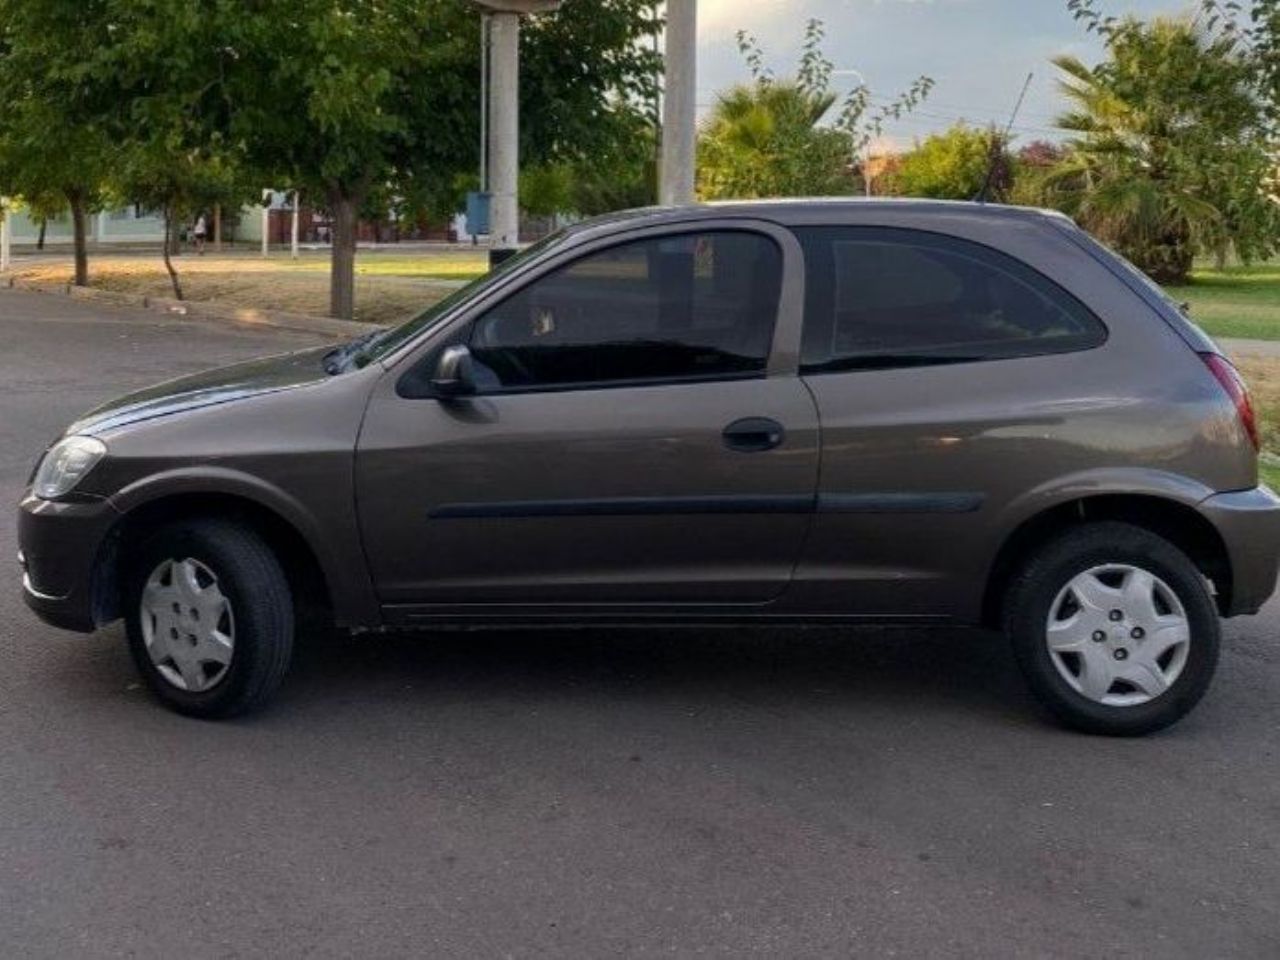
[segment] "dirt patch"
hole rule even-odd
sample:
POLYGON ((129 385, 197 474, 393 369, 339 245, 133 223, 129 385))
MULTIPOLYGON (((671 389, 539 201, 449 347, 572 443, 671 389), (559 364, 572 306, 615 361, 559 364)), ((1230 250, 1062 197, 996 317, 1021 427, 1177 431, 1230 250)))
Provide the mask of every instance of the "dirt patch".
MULTIPOLYGON (((319 258, 296 261, 261 260, 248 257, 198 257, 187 255, 176 262, 186 299, 320 316, 328 314, 329 290, 327 263, 319 258)), ((393 324, 409 318, 453 291, 457 284, 410 277, 358 274, 356 278, 356 320, 374 323, 393 324)), ((93 288, 142 296, 172 297, 172 288, 162 263, 139 257, 97 257, 90 259, 90 283, 93 288)), ((58 262, 20 267, 14 275, 38 283, 70 283, 72 272, 69 264, 58 262)))

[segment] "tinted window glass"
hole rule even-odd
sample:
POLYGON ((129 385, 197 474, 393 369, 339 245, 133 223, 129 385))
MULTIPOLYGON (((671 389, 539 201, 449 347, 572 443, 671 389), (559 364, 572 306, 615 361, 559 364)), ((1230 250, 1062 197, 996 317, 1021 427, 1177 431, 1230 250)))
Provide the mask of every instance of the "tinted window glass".
POLYGON ((867 228, 809 228, 797 230, 805 251, 807 268, 804 367, 809 371, 874 368, 997 359, 1078 350, 1101 344, 1107 333, 1096 317, 1074 297, 1022 262, 976 243, 919 231, 867 228))
POLYGON ((416 317, 397 327, 391 328, 372 338, 354 358, 358 367, 380 358, 441 321, 456 307, 476 296, 518 267, 552 249, 567 239, 568 235, 561 230, 522 250, 519 254, 504 261, 498 266, 455 291, 425 310, 416 317))
POLYGON ((478 320, 469 343, 483 390, 521 389, 605 383, 703 379, 758 374, 766 368, 780 292, 782 255, 773 241, 761 235, 738 230, 667 236, 628 243, 587 256, 531 283, 478 320))

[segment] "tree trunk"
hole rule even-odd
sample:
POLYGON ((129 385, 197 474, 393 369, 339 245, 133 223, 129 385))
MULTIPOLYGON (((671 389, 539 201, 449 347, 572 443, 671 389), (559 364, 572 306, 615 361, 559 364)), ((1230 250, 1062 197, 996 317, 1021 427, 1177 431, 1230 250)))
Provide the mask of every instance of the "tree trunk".
POLYGON ((44 251, 45 246, 47 227, 47 218, 41 216, 39 223, 39 229, 37 241, 37 251, 44 251))
POLYGON ((184 297, 178 274, 172 263, 171 256, 171 250, 173 230, 173 210, 171 205, 165 205, 164 210, 164 227, 163 258, 166 269, 169 275, 176 299, 182 301, 184 297))
POLYGON ((73 189, 66 192, 67 199, 71 210, 74 241, 74 286, 85 287, 89 285, 87 246, 87 230, 84 194, 79 190, 73 189))
POLYGON ((213 222, 213 226, 214 246, 215 252, 222 252, 222 209, 221 204, 214 205, 213 222))
POLYGON ((339 186, 332 186, 329 191, 329 203, 333 224, 331 263, 331 292, 330 315, 335 318, 349 320, 354 317, 354 275, 357 235, 357 213, 359 198, 352 195, 339 186))

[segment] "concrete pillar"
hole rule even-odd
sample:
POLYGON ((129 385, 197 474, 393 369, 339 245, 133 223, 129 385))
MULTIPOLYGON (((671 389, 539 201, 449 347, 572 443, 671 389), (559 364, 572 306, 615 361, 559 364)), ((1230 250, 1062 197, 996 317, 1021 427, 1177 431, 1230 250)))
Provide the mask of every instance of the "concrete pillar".
POLYGON ((268 258, 269 252, 270 210, 272 199, 272 192, 269 190, 264 192, 261 228, 262 228, 261 245, 261 254, 263 258, 268 258))
POLYGON ((7 271, 11 265, 11 240, 12 236, 11 209, 7 200, 0 198, 0 271, 7 271))
POLYGON ((696 0, 668 0, 665 49, 665 86, 663 104, 663 124, 659 198, 662 205, 692 204, 695 195, 697 46, 696 0))
POLYGON ((495 250, 506 251, 515 249, 519 242, 518 177, 519 171, 519 50, 520 16, 513 12, 502 11, 491 14, 491 27, 490 138, 491 230, 491 245, 495 250))
POLYGON ((103 243, 107 236, 107 226, 109 217, 107 211, 103 210, 98 213, 96 217, 95 232, 95 238, 98 243, 103 243))
POLYGON ((291 224, 291 257, 296 260, 299 256, 299 224, 300 192, 296 189, 293 193, 293 198, 291 224))

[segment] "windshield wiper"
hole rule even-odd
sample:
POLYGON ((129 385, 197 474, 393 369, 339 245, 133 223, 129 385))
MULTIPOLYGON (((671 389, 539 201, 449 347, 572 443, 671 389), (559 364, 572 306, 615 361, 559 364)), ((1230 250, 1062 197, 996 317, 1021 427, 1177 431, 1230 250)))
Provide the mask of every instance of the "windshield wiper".
POLYGON ((337 347, 325 354, 322 361, 325 372, 330 375, 335 375, 345 372, 354 358, 358 355, 378 337, 386 331, 376 330, 347 343, 337 347))

